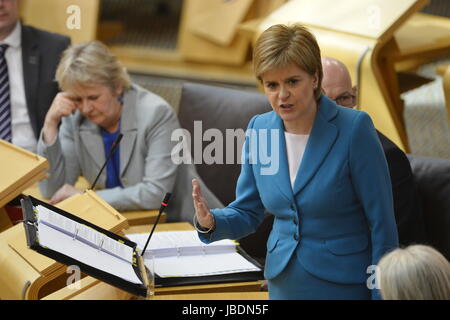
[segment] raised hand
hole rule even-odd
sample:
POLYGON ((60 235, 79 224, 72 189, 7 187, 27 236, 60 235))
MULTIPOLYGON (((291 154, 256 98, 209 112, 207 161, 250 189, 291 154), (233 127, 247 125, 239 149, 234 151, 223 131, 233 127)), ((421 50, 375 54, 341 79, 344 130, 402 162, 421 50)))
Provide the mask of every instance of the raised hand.
POLYGON ((192 193, 193 200, 197 221, 200 226, 206 229, 213 229, 215 224, 214 217, 210 212, 206 201, 201 194, 201 190, 199 182, 193 178, 192 183, 193 188, 192 193))

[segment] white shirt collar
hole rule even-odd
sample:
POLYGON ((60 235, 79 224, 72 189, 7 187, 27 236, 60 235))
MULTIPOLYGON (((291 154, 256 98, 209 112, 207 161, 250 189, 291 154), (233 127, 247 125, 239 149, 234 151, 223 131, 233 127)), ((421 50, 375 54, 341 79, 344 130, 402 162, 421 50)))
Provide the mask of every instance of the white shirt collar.
POLYGON ((18 21, 16 24, 16 25, 12 32, 2 41, 0 42, 3 44, 7 44, 11 47, 16 48, 20 48, 21 46, 21 23, 18 21))

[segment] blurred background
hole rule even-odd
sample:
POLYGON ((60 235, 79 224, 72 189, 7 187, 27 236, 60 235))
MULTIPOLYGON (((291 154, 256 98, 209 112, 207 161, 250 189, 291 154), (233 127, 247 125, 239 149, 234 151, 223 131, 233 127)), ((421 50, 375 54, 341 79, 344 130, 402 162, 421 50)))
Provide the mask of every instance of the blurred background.
POLYGON ((206 83, 258 92, 258 84, 252 73, 251 62, 252 46, 256 38, 265 28, 275 23, 302 22, 316 35, 323 54, 337 58, 344 62, 350 70, 353 82, 359 89, 358 105, 374 119, 375 126, 405 151, 417 155, 450 159, 450 0, 397 0, 393 1, 353 0, 126 0, 21 0, 21 16, 24 23, 51 31, 69 35, 74 43, 97 39, 106 43, 125 65, 137 83, 162 96, 177 110, 182 86, 186 82, 206 83))

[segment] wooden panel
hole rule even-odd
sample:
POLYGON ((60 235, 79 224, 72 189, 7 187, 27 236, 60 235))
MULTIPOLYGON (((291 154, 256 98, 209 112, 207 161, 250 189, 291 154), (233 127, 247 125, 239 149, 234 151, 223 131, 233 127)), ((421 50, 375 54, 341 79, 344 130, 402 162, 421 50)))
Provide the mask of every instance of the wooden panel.
POLYGON ((160 295, 156 294, 151 300, 268 300, 269 298, 268 292, 261 292, 255 291, 253 292, 243 292, 211 293, 184 294, 170 295, 160 295))
POLYGON ((131 72, 148 74, 166 77, 172 77, 191 80, 233 83, 240 85, 249 85, 256 86, 256 81, 252 69, 251 63, 245 63, 244 65, 228 66, 217 63, 208 58, 209 63, 203 63, 200 61, 183 61, 183 57, 176 53, 170 52, 166 52, 169 58, 161 58, 155 57, 153 50, 147 50, 142 48, 138 49, 140 52, 140 56, 142 56, 148 53, 147 57, 139 57, 127 56, 125 52, 130 51, 122 47, 117 50, 115 45, 112 50, 115 54, 119 56, 121 61, 126 67, 131 72), (171 56, 178 56, 178 59, 171 59, 171 56))
MULTIPOLYGON (((171 231, 175 231, 194 230, 193 226, 190 224, 186 222, 175 222, 177 223, 172 223, 158 224, 155 230, 157 232, 171 231)), ((151 225, 141 225, 139 226, 132 226, 125 230, 126 234, 141 233, 149 233, 151 230, 153 226, 151 225)))
POLYGON ((222 46, 229 46, 236 34, 238 24, 243 20, 254 0, 227 1, 219 0, 203 0, 202 5, 193 17, 189 25, 189 31, 210 41, 222 46))
POLYGON ((40 275, 37 270, 32 267, 27 261, 22 258, 10 247, 8 243, 10 238, 17 237, 18 233, 23 233, 23 225, 16 225, 1 233, 0 234, 0 299, 4 300, 7 299, 22 299, 22 291, 28 280, 31 284, 40 277, 40 275))
POLYGON ((3 205, 9 202, 14 199, 22 193, 24 189, 25 190, 30 187, 34 185, 39 181, 43 180, 48 177, 48 173, 42 172, 30 177, 24 184, 20 185, 13 190, 12 190, 0 200, 0 204, 3 205))
POLYGON ((128 227, 128 224, 125 218, 117 211, 97 195, 96 195, 94 191, 89 190, 84 193, 73 196, 57 204, 56 206, 85 220, 101 227, 114 233, 116 233, 128 227))
POLYGON ((251 292, 258 291, 261 287, 261 281, 250 281, 248 282, 239 282, 227 283, 209 284, 197 285, 179 286, 160 288, 155 288, 155 295, 175 295, 180 294, 203 293, 208 293, 243 292, 251 292))
POLYGON ((46 296, 41 300, 130 300, 133 296, 127 292, 100 281, 94 278, 88 276, 73 284, 73 289, 66 287, 51 294, 46 296), (79 289, 76 287, 79 286, 79 289))
POLYGON ((257 0, 255 1, 254 1, 253 5, 250 9, 249 15, 245 18, 248 19, 256 19, 263 18, 267 16, 280 7, 285 4, 288 0, 257 0))
MULTIPOLYGON (((43 298, 43 300, 127 300, 135 297, 122 290, 90 277, 86 277, 78 283, 80 288, 77 290, 66 288, 59 290, 43 298)), ((219 292, 210 292, 210 288, 205 288, 206 292, 199 292, 202 286, 186 286, 184 293, 175 294, 177 293, 168 294, 160 289, 156 289, 155 295, 150 300, 268 300, 268 292, 250 291, 239 292, 233 291, 227 292, 221 291, 228 288, 225 286, 220 287, 219 292)), ((235 290, 240 288, 234 284, 229 284, 228 289, 235 290)), ((259 287, 258 283, 254 289, 258 291, 259 287)))
MULTIPOLYGON (((374 61, 373 52, 375 41, 370 39, 348 34, 337 34, 334 31, 310 27, 311 32, 315 35, 320 46, 322 55, 333 57, 343 62, 348 68, 351 75, 353 85, 358 85, 358 109, 365 111, 370 115, 374 123, 375 127, 381 131, 401 148, 407 151, 407 144, 405 145, 406 136, 401 121, 398 127, 393 120, 398 118, 396 111, 392 117, 390 109, 395 110, 390 99, 390 95, 382 76, 378 70, 378 61, 374 61), (358 71, 358 64, 361 58, 364 58, 363 62, 358 71), (386 96, 381 90, 382 87, 385 91, 386 96), (376 73, 379 78, 374 77, 376 73)), ((393 73, 395 77, 395 70, 388 70, 393 73)))
MULTIPOLYGON (((130 226, 151 224, 155 223, 159 212, 158 210, 149 210, 147 211, 129 211, 121 212, 122 216, 124 216, 127 220, 130 226)), ((166 220, 166 213, 162 213, 160 218, 159 223, 164 223, 166 220)))
POLYGON ((236 35, 228 46, 221 46, 204 39, 191 32, 191 24, 195 19, 196 14, 201 11, 205 0, 184 0, 178 43, 179 51, 184 60, 195 61, 206 63, 233 65, 241 65, 244 63, 250 43, 247 37, 240 35, 236 35))
POLYGON ((401 26, 395 33, 395 38, 398 44, 400 52, 399 59, 413 58, 415 56, 423 54, 429 54, 440 49, 446 49, 448 54, 450 51, 450 19, 445 17, 441 17, 420 13, 416 13, 401 26))
POLYGON ((13 226, 5 209, 4 208, 0 208, 0 232, 1 232, 13 226))
POLYGON ((444 93, 445 97, 445 102, 449 124, 450 124, 450 65, 448 65, 444 75, 443 84, 444 93))
POLYGON ((97 27, 99 16, 99 12, 100 0, 79 0, 75 1, 71 0, 20 0, 25 2, 21 4, 21 17, 25 23, 46 30, 66 35, 71 37, 72 43, 76 43, 90 41, 96 39, 97 27), (73 20, 77 12, 70 9, 78 10, 79 7, 79 21, 73 20), (74 28, 77 22, 79 22, 79 28, 74 28))
POLYGON ((43 275, 48 275, 56 270, 62 266, 51 259, 35 251, 28 248, 25 234, 23 224, 19 224, 13 227, 7 241, 10 248, 14 250, 18 256, 19 256, 23 259, 38 272, 43 275))
POLYGON ((13 145, 3 140, 0 140, 0 157, 3 159, 0 168, 0 208, 17 196, 26 188, 45 177, 44 171, 49 167, 48 162, 46 159, 28 151, 13 145))
POLYGON ((376 128, 391 140, 400 148, 405 152, 409 152, 408 144, 406 136, 406 132, 395 110, 396 110, 389 99, 388 90, 385 86, 386 84, 377 68, 373 51, 371 51, 364 60, 362 66, 363 70, 361 80, 361 85, 359 89, 359 98, 361 110, 366 111, 371 116, 376 128))
MULTIPOLYGON (((158 210, 147 210, 145 211, 131 211, 121 212, 122 216, 128 221, 129 225, 139 225, 150 224, 155 222, 158 214, 158 210)), ((30 195, 42 201, 48 201, 48 199, 45 199, 40 192, 38 185, 36 183, 31 186, 23 191, 22 193, 26 195, 30 195)), ((76 189, 87 190, 90 186, 87 180, 83 177, 79 177, 75 185, 76 189)), ((166 220, 166 215, 167 214, 163 213, 160 219, 160 223, 164 223, 166 220)))
POLYGON ((427 4, 427 0, 398 0, 394 1, 388 0, 340 0, 337 4, 335 0, 291 0, 279 9, 274 12, 269 16, 261 27, 263 30, 273 24, 284 22, 300 22, 310 26, 334 30, 341 33, 348 33, 383 41, 391 37, 393 32, 402 24, 406 16, 419 10, 427 4), (324 10, 324 8, 332 8, 332 10, 324 10))
POLYGON ((357 84, 359 80, 358 67, 359 60, 363 57, 366 51, 374 47, 374 40, 367 38, 360 37, 355 35, 347 34, 342 33, 338 34, 334 31, 313 27, 309 27, 310 31, 314 34, 320 47, 322 56, 330 56, 343 62, 349 70, 352 80, 353 85, 357 84))

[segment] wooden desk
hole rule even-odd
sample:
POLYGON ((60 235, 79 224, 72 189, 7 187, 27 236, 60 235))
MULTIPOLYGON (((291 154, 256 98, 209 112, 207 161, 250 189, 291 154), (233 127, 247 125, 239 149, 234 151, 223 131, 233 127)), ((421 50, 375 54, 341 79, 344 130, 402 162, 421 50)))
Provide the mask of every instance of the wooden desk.
POLYGON ((49 167, 48 161, 46 159, 12 144, 0 139, 0 155, 2 159, 2 164, 0 167, 0 207, 2 207, 18 196, 25 189, 47 177, 46 171, 49 167))
MULTIPOLYGON (((66 266, 55 261, 28 248, 23 225, 17 224, 0 234, 0 299, 40 299, 64 287, 67 283, 68 274, 66 266)), ((128 227, 127 220, 92 191, 86 191, 85 193, 76 195, 61 202, 58 207, 111 232, 116 233, 128 227)))
POLYGON ((153 298, 153 300, 268 300, 269 298, 268 292, 256 291, 258 292, 238 292, 216 293, 207 293, 187 294, 165 295, 158 295, 153 298))
MULTIPOLYGON (((259 292, 261 285, 261 281, 252 281, 250 282, 243 282, 216 284, 194 285, 174 287, 158 288, 155 289, 155 297, 160 300, 169 299, 173 299, 174 294, 176 296, 180 295, 180 299, 188 298, 192 294, 201 294, 197 298, 205 297, 211 293, 211 299, 224 298, 230 293, 241 293, 241 295, 235 295, 237 300, 244 296, 257 298, 252 293, 259 292)), ((49 295, 44 298, 46 300, 105 300, 130 299, 134 297, 131 294, 88 276, 80 281, 79 289, 75 290, 66 287, 49 295)), ((168 223, 157 226, 156 231, 170 231, 193 230, 193 227, 188 223, 183 222, 181 223, 168 223)), ((126 230, 127 234, 150 232, 151 226, 147 226, 133 226, 126 230)))
POLYGON ((9 229, 13 225, 6 211, 3 207, 22 193, 22 191, 39 181, 47 177, 45 170, 49 167, 48 161, 44 158, 14 145, 1 139, 0 140, 0 156, 2 160, 2 164, 0 167, 0 232, 9 229))
POLYGON ((104 282, 98 280, 94 278, 88 276, 78 281, 80 282, 74 284, 74 289, 70 289, 67 287, 61 289, 43 298, 42 300, 129 300, 134 296, 126 292, 114 287, 104 282))
MULTIPOLYGON (((130 211, 120 212, 128 221, 130 226, 134 226, 151 224, 155 223, 158 215, 158 210, 149 210, 145 211, 130 211)), ((162 214, 159 221, 161 224, 166 222, 166 213, 162 213, 162 214)))
POLYGON ((10 220, 5 209, 4 208, 0 208, 0 233, 5 230, 13 226, 13 225, 10 220))
MULTIPOLYGON (((80 290, 72 290, 65 288, 58 291, 43 298, 42 300, 127 300, 135 298, 131 294, 116 288, 108 284, 95 279, 91 277, 85 277, 80 282, 80 290)), ((222 290, 219 292, 209 292, 209 290, 201 292, 200 288, 189 286, 190 288, 189 292, 177 293, 167 293, 158 289, 155 295, 152 299, 157 300, 268 300, 268 292, 256 291, 259 290, 259 286, 255 287, 255 291, 245 291, 239 292, 222 290)), ((229 288, 234 290, 237 288, 230 285, 229 288)), ((226 289, 225 285, 223 288, 226 289)))
POLYGON ((399 65, 398 69, 413 69, 423 64, 431 61, 437 57, 445 55, 450 52, 450 18, 442 17, 421 13, 415 13, 396 31, 395 36, 399 51, 398 55, 396 59, 399 65))
MULTIPOLYGON (((136 211, 131 211, 119 212, 127 219, 130 226, 140 225, 153 224, 156 220, 158 214, 158 210, 154 210, 136 211)), ((23 191, 22 193, 26 195, 30 195, 42 201, 48 201, 48 199, 44 198, 40 192, 37 182, 31 186, 23 191)), ((80 177, 75 185, 76 188, 81 189, 85 189, 89 188, 88 182, 82 177, 80 177)), ((166 215, 164 212, 161 216, 159 223, 164 223, 166 220, 166 215)))

